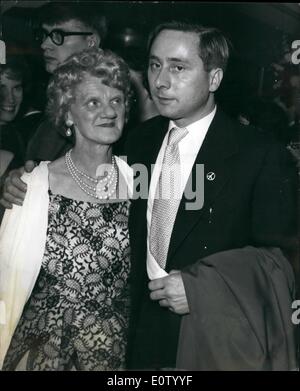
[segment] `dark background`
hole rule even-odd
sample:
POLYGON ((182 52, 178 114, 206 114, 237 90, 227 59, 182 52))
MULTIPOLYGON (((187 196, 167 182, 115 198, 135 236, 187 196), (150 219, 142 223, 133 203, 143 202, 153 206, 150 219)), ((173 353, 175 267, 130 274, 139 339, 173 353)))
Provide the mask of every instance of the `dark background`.
MULTIPOLYGON (((107 14, 110 24, 106 46, 117 50, 122 46, 128 53, 129 47, 145 47, 148 32, 157 24, 163 21, 182 18, 195 22, 220 28, 230 39, 234 48, 226 76, 219 91, 219 95, 223 108, 235 115, 240 102, 248 95, 273 96, 275 92, 273 87, 277 77, 272 67, 272 63, 280 63, 286 50, 291 47, 291 42, 296 39, 300 39, 300 6, 296 3, 245 3, 181 1, 72 1, 76 3, 83 3, 88 7, 95 7, 95 12, 107 14)), ((36 8, 48 1, 12 1, 0 1, 1 9, 2 39, 6 42, 9 51, 25 55, 34 69, 35 80, 44 80, 47 76, 43 70, 39 48, 34 45, 32 37, 32 28, 35 23, 36 8)), ((140 60, 144 59, 142 50, 140 60)))

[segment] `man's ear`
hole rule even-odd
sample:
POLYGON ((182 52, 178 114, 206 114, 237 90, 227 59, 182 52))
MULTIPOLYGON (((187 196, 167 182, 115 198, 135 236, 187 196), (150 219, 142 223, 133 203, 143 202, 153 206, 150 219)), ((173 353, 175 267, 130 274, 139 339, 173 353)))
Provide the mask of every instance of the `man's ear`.
POLYGON ((210 86, 209 91, 212 92, 216 92, 219 87, 223 78, 223 70, 220 68, 213 68, 209 73, 209 78, 210 86))
POLYGON ((100 39, 99 35, 95 33, 93 33, 93 34, 87 37, 88 47, 91 48, 99 48, 101 40, 100 39))

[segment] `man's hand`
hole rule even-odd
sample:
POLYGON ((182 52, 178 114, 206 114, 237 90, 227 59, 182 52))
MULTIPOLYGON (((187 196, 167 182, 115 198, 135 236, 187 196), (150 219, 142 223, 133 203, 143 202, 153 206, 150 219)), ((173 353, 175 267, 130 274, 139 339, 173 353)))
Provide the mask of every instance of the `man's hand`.
POLYGON ((187 300, 184 286, 182 278, 180 271, 172 270, 168 276, 161 278, 153 280, 148 284, 148 286, 151 292, 149 297, 153 300, 159 301, 159 305, 163 307, 168 307, 171 311, 176 313, 182 315, 189 313, 189 308, 187 300))
POLYGON ((0 204, 6 208, 11 209, 14 204, 22 206, 27 190, 27 184, 20 179, 24 172, 32 172, 36 164, 32 161, 26 161, 25 166, 15 170, 12 170, 6 178, 5 178, 2 190, 2 196, 0 200, 0 204))

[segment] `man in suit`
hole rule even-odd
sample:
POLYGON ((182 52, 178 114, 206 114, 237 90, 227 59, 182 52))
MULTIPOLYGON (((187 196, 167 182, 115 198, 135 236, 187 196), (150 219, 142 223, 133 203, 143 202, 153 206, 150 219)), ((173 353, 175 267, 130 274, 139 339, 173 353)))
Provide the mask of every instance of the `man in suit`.
MULTIPOLYGON (((149 197, 139 197, 133 200, 129 221, 132 255, 132 269, 131 282, 132 308, 128 352, 128 367, 132 369, 151 369, 168 368, 195 369, 185 360, 177 361, 178 347, 182 346, 180 330, 182 322, 191 314, 195 317, 200 340, 198 352, 203 352, 196 369, 266 369, 265 364, 255 360, 265 350, 257 336, 257 327, 249 327, 254 315, 247 317, 240 309, 242 302, 250 305, 250 314, 259 310, 251 305, 261 301, 264 315, 268 319, 269 307, 263 291, 267 275, 260 271, 260 260, 253 266, 238 253, 234 255, 246 265, 239 264, 236 274, 231 255, 223 252, 251 247, 250 256, 247 249, 247 259, 251 259, 256 247, 266 249, 280 246, 284 250, 289 249, 295 230, 295 195, 293 191, 295 171, 284 150, 261 132, 232 121, 216 105, 214 95, 222 80, 229 53, 227 41, 217 29, 174 22, 158 26, 150 37, 148 77, 151 95, 161 115, 151 119, 131 134, 127 142, 128 164, 142 163, 150 174, 152 163, 154 167, 150 182, 149 197), (175 177, 180 180, 174 189, 174 180, 170 181, 177 196, 165 201, 155 194, 163 179, 162 171, 165 166, 171 167, 173 162, 175 177), (197 191, 193 200, 186 190, 191 182, 197 186, 204 180, 204 204, 197 205, 197 191), (243 281, 241 288, 246 288, 240 303, 238 286, 243 281), (224 267, 219 267, 218 253, 224 261, 224 267), (197 167, 204 165, 204 179, 197 167)), ((4 195, 8 207, 19 198, 24 198, 20 181, 15 178, 6 183, 4 195), (13 182, 19 186, 12 189, 13 182)), ((287 267, 275 268, 274 263, 268 263, 262 270, 273 269, 280 272, 287 267)), ((285 296, 289 297, 289 289, 285 289, 285 296)), ((260 327, 263 335, 266 328, 260 327)), ((273 296, 268 302, 276 301, 273 296)), ((268 279, 268 287, 272 285, 268 279)))
MULTIPOLYGON (((243 248, 244 246, 269 247, 279 246, 283 249, 290 247, 295 228, 295 171, 284 150, 261 132, 234 122, 225 115, 216 105, 214 96, 221 83, 229 55, 228 44, 222 33, 215 29, 175 22, 159 25, 150 36, 149 48, 148 81, 151 95, 161 115, 148 121, 131 136, 127 143, 129 164, 143 163, 150 173, 152 163, 154 167, 150 182, 148 199, 137 198, 133 203, 130 218, 130 227, 132 254, 132 316, 129 341, 128 358, 129 367, 137 369, 175 368, 178 351, 178 340, 182 319, 195 309, 193 302, 201 299, 194 296, 188 282, 200 259, 226 250, 243 248), (166 203, 162 209, 155 199, 162 175, 165 159, 174 127, 183 128, 183 134, 177 144, 177 156, 179 153, 179 200, 171 214, 166 203), (186 195, 188 179, 194 184, 202 180, 197 173, 197 165, 204 165, 204 206, 197 210, 188 210, 187 206, 191 201, 186 195)), ((217 316, 204 306, 198 320, 211 329, 208 339, 214 342, 204 349, 211 352, 210 361, 205 364, 206 357, 197 368, 208 369, 262 369, 267 367, 255 361, 250 353, 252 340, 250 336, 242 335, 243 343, 235 349, 230 332, 231 326, 221 325, 223 335, 218 335, 217 316), (225 348, 223 366, 214 359, 223 343, 234 347, 225 348), (226 363, 226 353, 230 364, 226 363)), ((206 298, 213 297, 216 290, 214 285, 205 284, 207 272, 197 286, 208 288, 204 293, 206 298)), ((225 319, 236 318, 241 315, 230 316, 236 309, 229 308, 225 319)))

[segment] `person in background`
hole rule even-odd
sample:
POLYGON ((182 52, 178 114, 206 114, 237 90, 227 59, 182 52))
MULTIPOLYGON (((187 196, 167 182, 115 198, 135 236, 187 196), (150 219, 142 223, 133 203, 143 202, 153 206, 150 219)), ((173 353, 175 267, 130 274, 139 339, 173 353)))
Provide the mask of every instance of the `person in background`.
MULTIPOLYGON (((106 17, 98 13, 98 8, 89 4, 71 4, 59 2, 52 2, 40 7, 38 15, 38 28, 34 31, 35 39, 40 45, 43 55, 45 67, 46 71, 51 74, 70 56, 77 52, 89 48, 98 48, 103 42, 105 38, 107 30, 106 17)), ((34 135, 29 144, 26 153, 26 160, 33 160, 37 161, 46 160, 53 160, 63 155, 73 145, 74 141, 71 136, 66 136, 63 129, 57 129, 45 119, 41 124, 34 135)))
POLYGON ((132 105, 128 123, 126 125, 122 137, 114 147, 116 154, 121 155, 125 152, 124 147, 129 133, 135 128, 143 122, 159 114, 155 105, 150 95, 145 82, 146 77, 145 73, 147 61, 146 44, 147 46, 145 35, 141 28, 134 26, 130 26, 122 27, 118 26, 115 31, 112 29, 107 39, 106 44, 109 48, 119 55, 125 60, 129 67, 134 96, 133 100, 134 104, 132 105))
POLYGON ((94 371, 124 369, 129 307, 128 277, 130 272, 128 224, 129 199, 132 176, 132 171, 126 163, 112 154, 112 145, 119 139, 130 108, 131 92, 129 69, 123 60, 111 52, 95 48, 85 50, 73 56, 55 71, 48 87, 47 113, 52 123, 74 134, 75 146, 62 157, 52 162, 43 162, 24 178, 28 187, 27 196, 23 207, 6 212, 0 231, 0 364, 4 370, 81 370, 94 371))
POLYGON ((6 60, 6 64, 0 66, 0 149, 7 152, 1 152, 1 156, 0 177, 4 174, 7 169, 19 167, 24 164, 24 152, 25 147, 21 136, 20 127, 20 121, 26 108, 26 102, 25 95, 29 82, 29 69, 24 59, 19 56, 8 55, 6 60))
POLYGON ((276 103, 270 100, 257 97, 250 97, 243 101, 239 111, 238 119, 242 124, 247 125, 251 125, 257 128, 267 132, 272 136, 276 138, 278 142, 282 143, 283 145, 287 145, 289 141, 288 128, 288 118, 284 110, 276 103))

